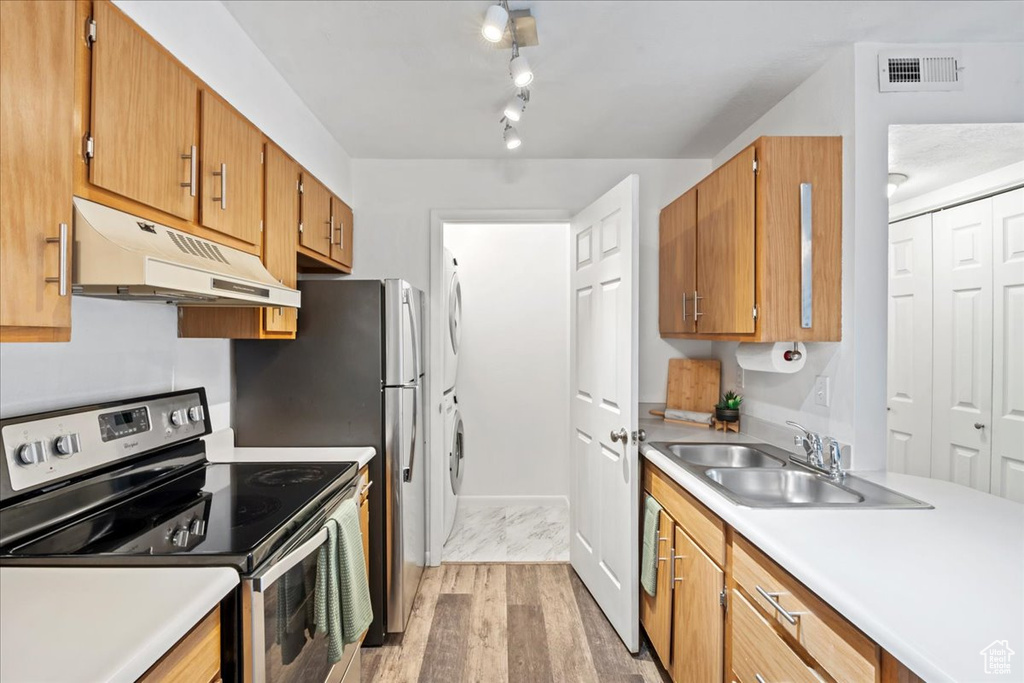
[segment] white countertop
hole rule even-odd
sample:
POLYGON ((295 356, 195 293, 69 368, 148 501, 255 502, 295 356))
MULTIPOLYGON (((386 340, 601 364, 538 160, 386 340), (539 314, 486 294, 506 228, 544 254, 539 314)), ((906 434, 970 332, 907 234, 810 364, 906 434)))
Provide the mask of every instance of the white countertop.
POLYGON ((239 583, 237 570, 221 567, 169 568, 99 568, 11 567, 0 567, 0 679, 6 683, 134 681, 148 670, 239 583))
POLYGON ((228 428, 213 433, 205 437, 207 459, 212 462, 356 462, 359 469, 364 466, 377 454, 374 447, 330 447, 308 448, 273 447, 235 447, 233 429, 228 428))
POLYGON ((858 476, 935 506, 929 510, 754 509, 736 505, 648 444, 659 441, 757 441, 749 436, 667 425, 659 420, 640 420, 648 435, 641 452, 652 462, 914 672, 929 682, 986 681, 981 650, 996 640, 1006 640, 1015 653, 1011 676, 991 676, 995 680, 1024 680, 1024 505, 943 481, 885 472, 852 472, 858 476))

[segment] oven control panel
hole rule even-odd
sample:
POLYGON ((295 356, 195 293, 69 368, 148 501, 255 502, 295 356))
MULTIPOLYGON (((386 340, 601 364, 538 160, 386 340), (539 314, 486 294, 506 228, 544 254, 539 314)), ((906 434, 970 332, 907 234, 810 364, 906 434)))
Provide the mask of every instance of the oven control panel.
POLYGON ((129 460, 171 445, 195 439, 210 432, 205 393, 201 390, 192 390, 121 402, 114 402, 77 409, 4 420, 0 429, 3 447, 3 488, 15 493, 55 483, 88 471, 124 460, 129 460))

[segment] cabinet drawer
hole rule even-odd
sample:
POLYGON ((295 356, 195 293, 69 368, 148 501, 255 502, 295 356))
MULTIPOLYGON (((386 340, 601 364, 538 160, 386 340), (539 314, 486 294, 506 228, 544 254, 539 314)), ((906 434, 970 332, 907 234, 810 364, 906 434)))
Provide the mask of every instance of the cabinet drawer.
POLYGON ((838 681, 848 682, 873 681, 878 680, 879 654, 877 646, 863 634, 772 561, 757 550, 743 538, 735 536, 733 541, 732 568, 733 579, 770 618, 792 636, 822 668, 838 681), (769 601, 773 600, 792 617, 792 622, 769 601))
POLYGON ((734 678, 742 683, 777 683, 783 681, 790 683, 819 683, 822 679, 804 663, 742 595, 734 589, 731 595, 730 609, 732 622, 732 668, 734 678))
POLYGON ((713 561, 723 568, 725 564, 725 523, 656 467, 648 462, 644 467, 643 484, 644 490, 651 494, 713 561))
POLYGON ((205 683, 220 679, 221 652, 220 607, 218 606, 208 614, 149 670, 139 679, 139 683, 205 683))

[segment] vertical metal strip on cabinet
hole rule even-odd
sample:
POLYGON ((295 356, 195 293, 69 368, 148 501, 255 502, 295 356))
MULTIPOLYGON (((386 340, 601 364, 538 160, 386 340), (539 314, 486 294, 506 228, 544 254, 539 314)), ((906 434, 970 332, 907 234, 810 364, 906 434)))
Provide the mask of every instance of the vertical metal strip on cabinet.
POLYGON ((800 217, 801 239, 801 328, 812 328, 812 293, 813 271, 812 265, 813 251, 812 226, 812 183, 800 183, 800 217))

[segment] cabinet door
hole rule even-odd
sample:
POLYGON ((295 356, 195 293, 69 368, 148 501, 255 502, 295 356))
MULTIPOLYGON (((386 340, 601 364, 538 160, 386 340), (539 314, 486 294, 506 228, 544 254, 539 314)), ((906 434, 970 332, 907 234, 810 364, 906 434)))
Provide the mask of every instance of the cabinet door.
POLYGON ((724 586, 724 573, 690 538, 679 526, 675 528, 676 589, 674 596, 673 622, 675 627, 672 648, 672 676, 675 683, 689 682, 704 683, 723 680, 724 640, 724 610, 721 597, 724 586))
POLYGON ((673 600, 672 562, 675 521, 663 510, 659 519, 658 565, 656 593, 652 598, 641 586, 641 621, 655 651, 664 666, 668 669, 671 656, 671 643, 673 600))
MULTIPOLYGON (((297 164, 275 145, 269 143, 266 147, 265 165, 266 179, 266 212, 264 226, 264 262, 270 274, 289 287, 295 287, 297 279, 296 248, 299 219, 299 200, 298 185, 300 177, 300 170, 297 164)), ((264 308, 264 327, 267 332, 296 332, 297 310, 293 308, 264 308)))
POLYGON ((0 168, 0 326, 35 329, 4 330, 3 341, 67 341, 70 324, 70 296, 72 165, 74 153, 74 2, 23 1, 3 1, 0 8, 0 168), (59 279, 64 279, 65 295, 61 295, 59 279), (60 238, 62 224, 65 238, 62 246, 60 238))
POLYGON ((91 133, 95 141, 95 153, 89 165, 90 182, 100 187, 187 220, 194 220, 196 179, 192 174, 197 130, 197 84, 184 69, 109 2, 94 2, 93 7, 99 37, 92 49, 92 92, 91 133))
POLYGON ((353 214, 352 209, 337 197, 332 195, 331 200, 331 212, 330 227, 332 231, 330 250, 330 258, 335 261, 351 268, 352 262, 353 214))
POLYGON ((692 333, 696 331, 693 314, 694 294, 696 290, 697 204, 697 188, 693 188, 662 209, 660 221, 659 258, 659 327, 662 335, 692 333))
POLYGON ((331 226, 331 196, 328 190, 309 173, 302 173, 301 220, 302 230, 300 234, 300 244, 304 247, 311 249, 322 255, 329 256, 332 241, 331 226))
POLYGON ((201 221, 203 226, 237 238, 249 244, 257 245, 261 242, 260 222, 262 218, 263 169, 262 164, 263 143, 261 133, 239 114, 211 93, 205 90, 202 97, 201 142, 201 221))
POLYGON ((698 310, 697 331, 704 334, 751 333, 755 332, 753 312, 754 301, 755 231, 755 177, 753 167, 755 152, 753 147, 749 147, 731 159, 698 185, 697 220, 697 276, 698 310))

